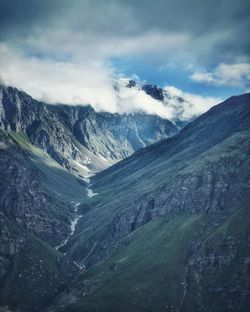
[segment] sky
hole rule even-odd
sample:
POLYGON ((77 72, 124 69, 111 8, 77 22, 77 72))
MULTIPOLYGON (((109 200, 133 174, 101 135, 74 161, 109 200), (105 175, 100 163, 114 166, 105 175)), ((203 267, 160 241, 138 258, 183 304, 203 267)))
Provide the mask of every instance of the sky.
POLYGON ((113 89, 114 81, 120 77, 127 77, 135 79, 141 83, 155 84, 169 91, 174 95, 180 95, 195 103, 192 108, 197 114, 232 95, 243 93, 250 90, 250 0, 244 0, 121 0, 24 0, 0 0, 0 81, 5 84, 15 86, 27 92, 37 99, 52 103, 83 104, 91 104, 95 109, 113 112, 118 111, 132 111, 138 109, 168 117, 170 112, 163 112, 163 107, 145 95, 125 92, 118 95, 113 89))

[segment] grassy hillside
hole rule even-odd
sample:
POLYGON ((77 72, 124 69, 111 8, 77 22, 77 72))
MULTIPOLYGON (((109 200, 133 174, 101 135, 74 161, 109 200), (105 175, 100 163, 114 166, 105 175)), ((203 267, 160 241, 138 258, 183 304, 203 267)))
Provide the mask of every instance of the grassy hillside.
POLYGON ((250 231, 250 220, 249 205, 241 204, 241 208, 232 208, 231 216, 220 224, 216 224, 212 218, 207 215, 185 215, 179 216, 168 222, 163 218, 152 221, 134 232, 127 237, 122 246, 107 260, 96 265, 79 278, 73 287, 78 287, 83 295, 77 303, 68 307, 62 311, 72 312, 99 311, 103 312, 114 311, 210 311, 236 311, 247 312, 249 307, 249 296, 247 295, 250 284, 249 264, 250 254, 249 243, 250 231))
POLYGON ((180 303, 180 298, 183 293, 183 285, 186 263, 191 254, 191 249, 193 240, 197 239, 206 223, 206 217, 201 215, 190 215, 178 217, 170 223, 163 219, 153 221, 136 231, 127 238, 129 242, 127 246, 122 248, 116 252, 106 261, 95 266, 86 273, 82 278, 92 280, 94 283, 100 279, 101 281, 99 286, 93 294, 88 295, 80 300, 77 304, 67 309, 67 311, 105 311, 171 311, 171 305, 176 310, 180 303))
MULTIPOLYGON (((128 177, 121 177, 120 182, 115 186, 107 184, 93 190, 99 194, 92 199, 91 208, 80 222, 78 231, 72 241, 70 253, 75 259, 82 260, 89 252, 96 243, 95 249, 92 254, 93 258, 97 255, 96 262, 100 253, 105 254, 108 248, 112 249, 120 239, 152 218, 162 215, 168 219, 185 211, 200 212, 215 214, 228 210, 233 203, 237 203, 248 191, 248 186, 250 175, 249 171, 250 131, 246 130, 232 135, 222 142, 207 150, 191 160, 174 163, 172 158, 164 160, 164 164, 160 163, 152 168, 148 168, 145 176, 141 176, 141 171, 136 171, 128 177)), ((91 256, 87 260, 91 262, 91 256)))

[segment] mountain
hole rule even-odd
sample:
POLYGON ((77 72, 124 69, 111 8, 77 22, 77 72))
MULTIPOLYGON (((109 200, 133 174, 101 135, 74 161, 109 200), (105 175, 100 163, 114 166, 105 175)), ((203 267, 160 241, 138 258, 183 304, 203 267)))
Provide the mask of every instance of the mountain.
POLYGON ((76 278, 67 290, 59 295, 47 311, 190 311, 248 311, 250 302, 250 250, 249 246, 250 228, 249 202, 250 198, 250 93, 233 97, 214 107, 188 125, 175 136, 161 141, 138 151, 128 158, 99 173, 91 179, 91 187, 95 194, 79 222, 75 233, 63 248, 67 256, 88 267, 86 272, 76 278))
MULTIPOLYGON (((250 195, 250 162, 250 93, 233 97, 214 107, 181 130, 173 123, 158 117, 141 113, 131 114, 113 114, 97 112, 88 106, 49 105, 35 100, 14 88, 1 87, 0 92, 0 292, 0 310, 15 312, 140 311, 208 311, 212 312, 231 311, 248 312, 250 301, 250 255, 249 251, 250 223, 249 205, 250 195), (99 171, 94 177, 86 176, 99 171)), ((135 83, 130 83, 124 87, 136 88, 135 83)))
POLYGON ((142 113, 128 114, 114 114, 102 112, 97 112, 90 106, 49 105, 35 100, 25 93, 10 87, 0 87, 0 128, 6 131, 22 132, 26 134, 33 145, 37 146, 50 155, 53 159, 73 173, 84 176, 92 174, 106 168, 112 164, 129 156, 135 151, 159 140, 174 135, 180 130, 174 123, 154 115, 147 115, 142 113))
POLYGON ((0 234, 0 311, 2 306, 5 311, 44 311, 45 307, 79 275, 80 265, 58 251, 59 247, 64 245, 74 232, 79 215, 89 209, 89 191, 86 176, 107 167, 137 150, 162 138, 170 136, 179 131, 176 125, 157 116, 147 115, 142 113, 125 115, 96 112, 89 106, 49 105, 35 100, 25 93, 11 87, 1 87, 0 90, 0 234))

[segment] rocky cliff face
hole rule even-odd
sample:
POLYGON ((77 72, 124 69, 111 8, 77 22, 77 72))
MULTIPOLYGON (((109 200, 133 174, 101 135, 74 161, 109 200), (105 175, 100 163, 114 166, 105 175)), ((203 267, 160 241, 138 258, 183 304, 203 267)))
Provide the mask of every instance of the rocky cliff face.
POLYGON ((21 131, 27 134, 32 143, 45 151, 61 165, 73 172, 83 175, 88 175, 106 168, 112 164, 127 157, 140 148, 144 147, 159 140, 173 135, 178 132, 177 126, 172 123, 157 116, 153 116, 142 114, 132 114, 124 115, 105 113, 97 113, 89 106, 84 106, 49 105, 36 101, 23 92, 19 92, 17 89, 0 87, 0 127, 5 130, 21 131))
MULTIPOLYGON (((31 152, 21 147, 21 141, 17 145, 17 136, 15 141, 4 132, 0 130, 0 205, 1 209, 0 216, 0 305, 5 306, 5 310, 17 311, 41 311, 46 304, 62 289, 68 284, 77 273, 77 268, 72 262, 67 260, 50 247, 60 243, 69 233, 70 221, 74 214, 72 205, 66 197, 59 196, 52 188, 48 188, 42 181, 46 176, 38 164, 34 164, 31 158, 31 152)), ((49 172, 53 175, 52 167, 49 172)))
POLYGON ((241 203, 242 209, 236 209, 235 214, 219 225, 216 230, 208 235, 202 235, 199 240, 194 243, 192 255, 187 262, 187 275, 186 273, 187 290, 183 304, 183 311, 189 311, 193 306, 198 310, 202 310, 202 307, 208 307, 213 311, 234 311, 238 309, 241 311, 247 311, 249 303, 250 286, 249 263, 249 212, 246 203, 241 203), (198 295, 195 301, 194 294, 198 295))
POLYGON ((123 159, 127 157, 137 150, 153 143, 165 137, 172 136, 178 132, 177 127, 172 123, 157 116, 142 114, 123 114, 125 115, 105 113, 103 112, 97 113, 90 107, 68 107, 60 106, 60 108, 56 107, 50 107, 54 115, 58 117, 65 127, 72 131, 76 139, 89 150, 97 155, 104 157, 110 161, 115 162, 123 159))
POLYGON ((32 166, 29 162, 27 154, 19 148, 3 133, 1 133, 0 168, 0 199, 1 211, 6 216, 12 219, 17 223, 36 235, 40 238, 52 243, 61 241, 63 237, 67 235, 67 226, 70 222, 71 208, 56 198, 43 186, 39 180, 39 173, 32 166))
MULTIPOLYGON (((9 226, 7 219, 2 211, 0 215, 1 232, 0 241, 1 239, 0 261, 0 277, 1 281, 3 280, 10 268, 10 259, 16 254, 17 254, 20 249, 23 245, 25 241, 25 235, 12 230, 11 231, 11 226, 9 226)), ((3 287, 3 285, 0 286, 3 287)))

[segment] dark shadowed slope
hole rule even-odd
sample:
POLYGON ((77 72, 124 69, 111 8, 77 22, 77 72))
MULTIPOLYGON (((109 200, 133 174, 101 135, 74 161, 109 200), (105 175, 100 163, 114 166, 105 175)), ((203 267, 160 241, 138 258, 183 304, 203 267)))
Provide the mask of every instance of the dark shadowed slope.
POLYGON ((45 153, 41 150, 32 146, 25 136, 11 132, 7 134, 0 130, 0 265, 0 306, 9 306, 10 311, 43 311, 44 308, 75 277, 78 271, 77 266, 51 247, 59 243, 69 234, 70 222, 74 215, 74 207, 72 200, 82 201, 84 197, 84 186, 80 184, 76 177, 72 175, 62 168, 45 153))

